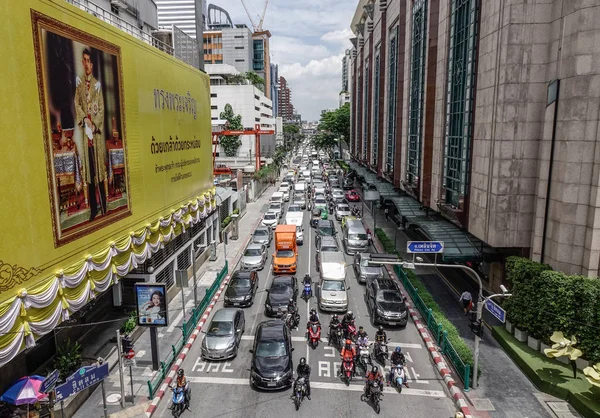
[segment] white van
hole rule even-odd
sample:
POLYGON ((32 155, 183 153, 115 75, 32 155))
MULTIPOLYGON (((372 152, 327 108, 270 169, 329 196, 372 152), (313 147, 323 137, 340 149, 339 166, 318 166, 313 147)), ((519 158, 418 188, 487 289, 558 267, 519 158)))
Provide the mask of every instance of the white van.
POLYGON ((270 200, 271 203, 279 203, 283 204, 284 200, 284 194, 281 192, 274 192, 271 197, 270 200))
POLYGON ((324 311, 345 312, 348 310, 348 292, 349 288, 346 278, 345 259, 342 252, 320 252, 320 281, 317 290, 319 308, 324 311))
POLYGON ((305 192, 306 190, 306 183, 304 182, 299 182, 294 185, 294 191, 297 192, 305 192))

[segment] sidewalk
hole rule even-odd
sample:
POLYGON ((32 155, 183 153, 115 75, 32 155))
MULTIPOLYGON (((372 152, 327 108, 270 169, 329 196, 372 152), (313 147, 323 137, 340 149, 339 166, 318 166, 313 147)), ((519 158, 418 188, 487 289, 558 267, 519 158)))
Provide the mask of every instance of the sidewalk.
MULTIPOLYGON (((482 372, 477 390, 472 389, 464 394, 472 405, 471 410, 476 417, 522 418, 561 417, 574 417, 578 416, 568 403, 539 391, 521 370, 513 362, 492 336, 487 328, 480 346, 480 365, 482 372)), ((448 318, 457 328, 465 341, 473 348, 474 336, 469 327, 470 323, 464 314, 458 301, 459 295, 439 274, 434 268, 418 268, 416 272, 448 318)), ((406 253, 407 241, 412 240, 391 221, 386 221, 384 211, 378 207, 373 215, 369 204, 364 203, 363 220, 374 232, 375 227, 382 229, 390 239, 396 240, 396 248, 402 258, 407 259, 412 257, 406 253)))
MULTIPOLYGON (((108 343, 108 339, 116 335, 115 326, 99 331, 98 343, 85 348, 85 356, 91 357, 104 356, 112 367, 109 377, 105 379, 105 387, 107 402, 107 410, 111 417, 128 417, 143 416, 149 401, 149 394, 147 382, 155 373, 151 368, 150 331, 146 328, 135 342, 136 356, 136 366, 132 367, 133 383, 133 391, 135 395, 135 404, 127 403, 124 410, 120 405, 120 382, 118 367, 113 367, 117 360, 115 343, 108 343)), ((267 188, 263 194, 254 202, 247 204, 245 213, 239 220, 239 239, 235 240, 229 239, 226 249, 230 272, 234 271, 253 231, 260 220, 271 195, 271 188, 267 188)), ((159 359, 165 359, 172 347, 182 336, 182 326, 183 318, 181 292, 178 292, 169 305, 171 315, 170 326, 159 331, 159 359)), ((218 260, 214 261, 207 260, 196 270, 198 302, 203 298, 206 289, 210 287, 225 264, 224 255, 224 246, 221 242, 217 247, 218 260)), ((101 388, 97 387, 90 397, 77 411, 74 418, 89 418, 104 417, 101 388)), ((188 288, 184 289, 186 319, 188 318, 194 305, 193 294, 193 284, 191 280, 188 288)), ((124 375, 125 396, 131 394, 131 382, 128 369, 124 375)))

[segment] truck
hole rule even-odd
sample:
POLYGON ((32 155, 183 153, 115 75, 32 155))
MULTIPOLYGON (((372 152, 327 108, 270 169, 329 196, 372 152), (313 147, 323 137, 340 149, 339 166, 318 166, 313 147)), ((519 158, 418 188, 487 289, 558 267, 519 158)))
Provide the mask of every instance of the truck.
POLYGON ((298 256, 296 238, 296 225, 278 225, 275 230, 275 253, 272 255, 273 261, 272 265, 274 274, 281 274, 286 273, 291 274, 295 274, 297 270, 297 258, 298 256))

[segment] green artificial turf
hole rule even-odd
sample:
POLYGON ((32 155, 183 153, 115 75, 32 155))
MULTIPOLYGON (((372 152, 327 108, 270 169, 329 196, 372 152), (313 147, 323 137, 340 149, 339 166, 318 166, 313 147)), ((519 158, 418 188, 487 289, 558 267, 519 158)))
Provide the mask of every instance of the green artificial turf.
POLYGON ((589 383, 581 371, 577 371, 577 379, 573 378, 571 366, 549 358, 539 352, 532 349, 525 344, 518 341, 502 326, 497 326, 492 329, 492 334, 513 360, 541 391, 567 401, 581 414, 587 418, 600 418, 600 388, 594 386, 589 383))

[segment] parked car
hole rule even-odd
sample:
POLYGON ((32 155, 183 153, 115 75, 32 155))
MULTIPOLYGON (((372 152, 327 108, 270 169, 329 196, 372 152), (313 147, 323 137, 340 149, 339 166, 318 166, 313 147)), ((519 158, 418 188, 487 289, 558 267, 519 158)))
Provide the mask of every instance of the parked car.
POLYGON ((251 306, 254 301, 254 297, 257 291, 259 278, 256 271, 247 271, 237 270, 232 275, 225 290, 224 305, 226 307, 230 306, 243 307, 251 306))
POLYGON ((351 202, 355 202, 360 201, 360 195, 356 192, 357 191, 353 189, 346 192, 346 199, 351 202))
POLYGON ((345 204, 337 204, 335 208, 335 216, 336 220, 341 221, 343 217, 352 215, 351 214, 351 210, 349 205, 345 204))
POLYGON ((359 252, 354 255, 353 266, 354 272, 358 282, 361 283, 365 283, 369 280, 377 278, 383 278, 384 276, 383 266, 370 264, 371 260, 378 261, 376 260, 398 261, 398 256, 394 254, 366 253, 359 252))
POLYGON ((273 236, 271 228, 266 226, 258 226, 254 232, 251 239, 251 243, 256 244, 262 244, 270 247, 273 236))
POLYGON ((287 311, 287 306, 290 298, 296 300, 298 293, 297 280, 295 276, 285 275, 275 276, 272 281, 270 288, 267 291, 268 294, 265 303, 265 316, 271 317, 276 316, 281 312, 284 313, 287 311))
POLYGON ((211 322, 207 329, 206 334, 201 344, 201 358, 209 360, 222 360, 231 358, 237 355, 239 346, 245 327, 245 318, 244 313, 241 309, 233 308, 224 308, 219 310, 214 314, 211 322))
POLYGON ((279 223, 279 215, 275 212, 268 212, 263 215, 262 225, 266 227, 268 227, 274 230, 279 223))
POLYGON ((249 244, 243 254, 241 261, 241 268, 245 270, 262 270, 266 262, 267 253, 266 252, 266 246, 262 244, 249 244))
POLYGON ((290 330, 282 320, 269 320, 260 323, 257 328, 255 337, 253 347, 250 351, 252 355, 251 365, 250 384, 259 388, 269 390, 276 390, 290 387, 294 381, 293 376, 293 371, 292 352, 293 350, 290 330))
POLYGON ((370 280, 367 284, 365 298, 370 313, 371 321, 374 326, 383 323, 394 326, 406 326, 408 319, 408 310, 405 304, 405 299, 401 293, 398 285, 395 281, 386 278, 378 279, 370 280))

